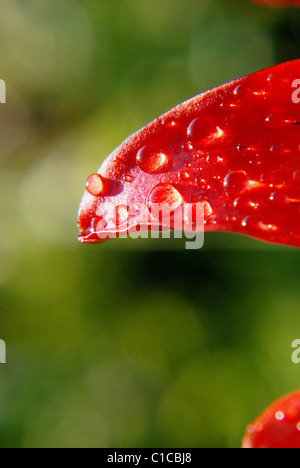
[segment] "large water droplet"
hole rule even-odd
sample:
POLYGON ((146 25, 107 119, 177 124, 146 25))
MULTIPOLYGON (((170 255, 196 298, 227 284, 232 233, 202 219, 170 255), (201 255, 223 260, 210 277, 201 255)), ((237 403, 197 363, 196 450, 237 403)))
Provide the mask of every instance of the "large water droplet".
POLYGON ((104 189, 104 185, 103 180, 100 174, 96 173, 94 174, 93 174, 87 179, 86 184, 86 189, 90 194, 94 196, 98 196, 102 193, 104 189))
POLYGON ((227 192, 230 196, 235 196, 241 194, 247 187, 249 180, 248 176, 247 175, 244 171, 232 171, 225 177, 223 185, 227 192))
POLYGON ((106 228, 108 223, 107 222, 105 218, 101 217, 96 217, 94 218, 93 218, 91 226, 92 227, 92 231, 98 233, 96 232, 101 232, 106 228))
POLYGON ((213 120, 207 117, 201 117, 203 118, 198 117, 192 121, 188 128, 187 133, 191 140, 195 142, 200 142, 207 139, 207 138, 212 137, 210 139, 217 138, 223 134, 222 130, 219 128, 213 120))
POLYGON ((180 206, 182 202, 182 196, 176 188, 171 185, 160 185, 155 187, 152 191, 149 196, 148 203, 150 208, 155 204, 167 204, 173 208, 174 210, 180 206))
POLYGON ((168 159, 166 155, 162 152, 156 151, 152 148, 148 146, 145 146, 139 150, 137 154, 136 159, 138 165, 143 172, 148 173, 154 173, 162 169, 165 164, 167 163, 168 159))

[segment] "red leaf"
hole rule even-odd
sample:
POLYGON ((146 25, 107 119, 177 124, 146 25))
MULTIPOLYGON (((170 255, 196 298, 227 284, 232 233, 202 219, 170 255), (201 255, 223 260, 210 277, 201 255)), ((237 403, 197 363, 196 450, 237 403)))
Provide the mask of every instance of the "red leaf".
POLYGON ((100 242, 102 233, 125 232, 134 225, 147 226, 146 218, 149 214, 151 201, 163 201, 180 205, 199 202, 205 204, 205 231, 230 231, 249 235, 265 241, 300 246, 300 59, 267 69, 229 83, 186 101, 158 118, 130 137, 108 157, 99 170, 99 175, 90 176, 80 207, 78 224, 80 229, 79 240, 86 243, 100 242))
POLYGON ((247 427, 247 430, 243 440, 243 444, 242 448, 300 448, 300 390, 276 401, 263 412, 261 416, 247 427))
POLYGON ((256 3, 258 3, 270 6, 277 6, 292 5, 298 7, 300 6, 300 0, 252 0, 256 3))

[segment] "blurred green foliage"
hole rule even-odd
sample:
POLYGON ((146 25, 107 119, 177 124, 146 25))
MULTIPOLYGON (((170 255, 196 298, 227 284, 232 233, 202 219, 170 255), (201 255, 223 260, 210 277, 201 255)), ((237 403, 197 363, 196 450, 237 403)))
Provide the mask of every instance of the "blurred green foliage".
POLYGON ((300 387, 300 367, 291 363, 291 342, 300 337, 300 266, 298 250, 268 245, 232 234, 209 234, 203 249, 192 253, 184 250, 184 242, 160 240, 115 240, 100 246, 82 246, 76 242, 76 213, 86 178, 123 139, 165 110, 206 89, 279 62, 298 57, 300 44, 300 17, 299 10, 260 8, 247 0, 117 0, 113 2, 106 0, 2 0, 0 20, 0 78, 7 82, 7 104, 0 107, 0 337, 7 343, 7 364, 0 366, 0 447, 238 447, 247 423, 275 398, 300 387))

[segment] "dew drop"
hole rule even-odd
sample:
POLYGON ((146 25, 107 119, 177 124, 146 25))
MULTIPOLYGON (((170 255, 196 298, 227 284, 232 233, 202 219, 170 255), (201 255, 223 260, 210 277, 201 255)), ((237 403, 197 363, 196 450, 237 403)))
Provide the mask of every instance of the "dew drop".
POLYGON ((237 99, 242 100, 243 100, 248 97, 253 95, 253 91, 245 86, 245 84, 240 84, 234 89, 233 94, 237 99))
POLYGON ((244 171, 233 171, 226 175, 226 176, 223 183, 225 189, 230 196, 234 196, 239 194, 243 192, 247 187, 249 180, 248 176, 247 175, 244 171))
POLYGON ((278 411, 277 413, 276 411, 275 418, 279 421, 283 421, 285 417, 284 413, 280 411, 278 411))
POLYGON ((285 126, 291 123, 291 122, 283 118, 281 113, 272 113, 266 117, 265 121, 269 127, 274 128, 279 128, 283 126, 285 126))
POLYGON ((273 192, 270 197, 270 200, 277 206, 282 206, 288 204, 289 201, 287 196, 285 193, 281 192, 277 191, 279 192, 273 192))
POLYGON ((149 196, 148 203, 150 209, 154 204, 167 204, 173 208, 174 210, 180 206, 182 202, 182 197, 176 188, 171 185, 157 185, 152 191, 149 196))
POLYGON ((278 230, 277 226, 276 226, 272 224, 267 224, 261 221, 255 217, 253 216, 248 216, 242 220, 242 226, 250 232, 258 231, 273 232, 278 230))
POLYGON ((90 195, 94 196, 98 196, 102 193, 104 189, 104 185, 103 180, 100 174, 97 173, 90 175, 86 182, 86 189, 90 195))
POLYGON ((145 146, 139 150, 137 154, 136 159, 138 165, 143 172, 152 174, 160 170, 166 164, 168 159, 166 155, 160 151, 156 151, 152 148, 148 146, 145 146))
POLYGON ((108 223, 104 217, 96 217, 94 218, 93 218, 91 226, 92 228, 92 232, 101 232, 106 228, 108 223))
POLYGON ((181 180, 185 180, 185 181, 190 179, 190 174, 186 171, 182 171, 180 174, 180 176, 181 180))
POLYGON ((209 137, 215 136, 216 138, 221 135, 222 131, 211 118, 205 117, 200 118, 198 117, 192 121, 188 128, 187 133, 191 140, 195 142, 200 142, 207 139, 209 137))
POLYGON ((239 197, 235 199, 233 203, 234 208, 235 208, 240 211, 243 211, 248 212, 250 207, 250 203, 249 200, 242 197, 239 197))
POLYGON ((296 170, 293 174, 293 178, 296 182, 300 183, 300 170, 296 170))
POLYGON ((250 434, 254 434, 255 432, 255 427, 252 425, 248 425, 247 430, 248 433, 250 434))
POLYGON ((208 157, 207 155, 206 162, 209 163, 211 165, 213 165, 220 164, 224 162, 223 158, 221 156, 213 155, 209 155, 208 157))

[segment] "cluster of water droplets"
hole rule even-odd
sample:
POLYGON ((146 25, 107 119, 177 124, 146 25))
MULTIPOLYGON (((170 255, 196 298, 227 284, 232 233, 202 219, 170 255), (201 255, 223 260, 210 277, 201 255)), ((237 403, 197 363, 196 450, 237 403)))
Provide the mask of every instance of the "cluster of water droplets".
MULTIPOLYGON (((300 200, 289 197, 285 189, 285 184, 272 181, 272 170, 271 166, 259 179, 253 177, 254 169, 259 173, 259 166, 263 166, 263 160, 266 150, 262 151, 263 143, 244 146, 237 144, 233 147, 226 146, 229 131, 226 125, 220 124, 212 117, 206 116, 194 118, 185 124, 185 135, 181 142, 176 142, 176 136, 182 123, 171 120, 165 124, 169 131, 174 130, 174 145, 146 144, 136 151, 135 158, 136 167, 141 172, 126 173, 123 178, 125 192, 131 188, 125 184, 130 184, 133 190, 143 194, 144 187, 139 178, 139 173, 148 175, 153 184, 147 184, 149 192, 143 196, 149 213, 154 205, 164 203, 176 208, 187 202, 184 189, 191 186, 195 194, 188 202, 205 203, 205 218, 212 216, 212 224, 218 224, 213 219, 213 209, 209 201, 210 194, 214 192, 216 200, 222 198, 229 211, 233 209, 234 213, 231 217, 223 214, 222 220, 238 223, 246 231, 276 232, 279 228, 275 224, 266 222, 260 216, 261 209, 265 210, 263 218, 267 210, 276 207, 282 209, 292 203, 300 203, 300 200), (235 153, 236 161, 240 160, 243 170, 230 170, 230 155, 235 153), (264 201, 260 200, 255 195, 264 189, 264 201)), ((269 92, 265 89, 254 91, 241 83, 233 90, 231 103, 226 101, 226 109, 238 107, 240 102, 254 97, 266 101, 269 92)), ((104 178, 99 174, 94 174, 87 179, 86 189, 93 196, 105 196, 106 186, 104 178)), ((265 117, 265 125, 272 130, 295 123, 288 119, 284 119, 275 111, 265 117)), ((122 225, 139 214, 136 209, 132 215, 125 205, 118 206, 115 218, 117 225, 122 225)), ((105 230, 109 223, 105 218, 100 217, 93 221, 93 230, 105 230)), ((292 152, 282 144, 282 146, 274 144, 269 149, 270 154, 292 152)), ((300 170, 294 172, 293 183, 300 182, 300 170)), ((220 103, 220 107, 224 109, 225 101, 220 103)), ((267 81, 272 82, 272 74, 267 81)), ((217 208, 214 216, 218 216, 217 208)), ((126 160, 124 166, 126 171, 126 160)))

